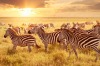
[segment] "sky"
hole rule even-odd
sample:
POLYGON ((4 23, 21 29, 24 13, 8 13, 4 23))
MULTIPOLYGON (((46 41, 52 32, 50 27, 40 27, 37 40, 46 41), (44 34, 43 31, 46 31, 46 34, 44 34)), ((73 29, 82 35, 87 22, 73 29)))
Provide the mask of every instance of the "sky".
POLYGON ((100 0, 0 0, 0 17, 100 17, 100 0))

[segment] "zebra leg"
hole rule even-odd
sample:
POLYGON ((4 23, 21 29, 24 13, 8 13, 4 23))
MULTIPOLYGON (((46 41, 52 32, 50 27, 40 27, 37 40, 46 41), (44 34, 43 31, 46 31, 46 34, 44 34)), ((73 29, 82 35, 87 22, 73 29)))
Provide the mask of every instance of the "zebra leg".
POLYGON ((72 48, 76 56, 77 59, 78 57, 78 56, 75 46, 71 45, 72 48))
POLYGON ((48 44, 44 44, 45 46, 45 52, 47 52, 47 48, 48 44))
POLYGON ((69 51, 69 54, 68 59, 70 57, 71 53, 73 50, 71 51, 69 51))
POLYGON ((67 52, 67 48, 68 44, 65 38, 62 42, 64 47, 64 50, 65 48, 67 52))
POLYGON ((12 51, 13 49, 15 52, 17 45, 13 45, 12 51))
POLYGON ((96 53, 95 63, 96 62, 97 62, 99 54, 100 53, 96 53))
POLYGON ((28 47, 29 52, 31 52, 31 46, 29 44, 28 47))
POLYGON ((37 49, 38 48, 42 48, 41 47, 36 44, 37 49))
POLYGON ((97 62, 98 58, 98 57, 100 54, 100 50, 98 48, 94 48, 95 52, 96 50, 96 55, 95 62, 97 62))
POLYGON ((40 45, 39 47, 36 41, 35 40, 35 44, 37 48, 40 48, 40 45))

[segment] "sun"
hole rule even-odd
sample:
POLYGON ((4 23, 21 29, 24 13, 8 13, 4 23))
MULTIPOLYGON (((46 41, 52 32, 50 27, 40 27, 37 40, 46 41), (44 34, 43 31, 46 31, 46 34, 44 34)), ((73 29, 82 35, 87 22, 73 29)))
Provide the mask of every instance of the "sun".
POLYGON ((20 10, 21 12, 21 16, 26 17, 33 16, 31 15, 35 14, 35 12, 33 12, 31 8, 24 8, 20 10))

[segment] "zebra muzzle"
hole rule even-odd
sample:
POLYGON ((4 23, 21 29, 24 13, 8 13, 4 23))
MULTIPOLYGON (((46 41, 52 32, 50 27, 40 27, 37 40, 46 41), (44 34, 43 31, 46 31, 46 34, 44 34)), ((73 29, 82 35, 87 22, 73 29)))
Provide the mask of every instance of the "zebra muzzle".
POLYGON ((4 35, 4 39, 5 38, 8 36, 4 35))
POLYGON ((28 34, 31 34, 30 30, 29 32, 28 30, 28 34))

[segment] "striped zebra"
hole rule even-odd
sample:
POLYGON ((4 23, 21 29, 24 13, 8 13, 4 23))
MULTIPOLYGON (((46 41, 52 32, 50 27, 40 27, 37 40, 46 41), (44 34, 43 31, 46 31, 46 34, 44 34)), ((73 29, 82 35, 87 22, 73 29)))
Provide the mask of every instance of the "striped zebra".
POLYGON ((89 33, 85 30, 81 28, 83 27, 80 27, 78 23, 74 24, 76 23, 73 23, 73 27, 69 29, 69 30, 78 35, 84 34, 88 34, 89 33))
POLYGON ((70 30, 76 34, 79 35, 84 34, 88 34, 92 36, 94 36, 100 38, 99 35, 99 31, 100 27, 98 26, 93 26, 93 28, 88 30, 81 29, 81 27, 77 24, 73 24, 73 26, 70 30))
POLYGON ((99 34, 100 36, 100 25, 95 25, 94 27, 93 25, 94 32, 99 34))
POLYGON ((43 30, 44 29, 40 27, 36 27, 36 28, 28 31, 29 34, 33 34, 34 33, 38 34, 38 35, 42 41, 45 47, 45 51, 47 52, 48 43, 49 44, 56 44, 57 42, 62 43, 63 43, 62 39, 64 39, 60 37, 60 31, 55 32, 57 31, 51 33, 47 33, 43 30))
POLYGON ((49 24, 50 27, 54 27, 54 24, 52 23, 49 24))
POLYGON ((88 32, 82 29, 79 28, 75 29, 77 28, 72 28, 69 30, 78 35, 84 34, 88 34, 88 32))
POLYGON ((72 48, 72 49, 74 52, 77 58, 78 58, 78 55, 76 50, 77 48, 80 49, 92 49, 97 52, 97 55, 95 59, 96 62, 98 58, 98 54, 100 54, 99 45, 100 47, 100 39, 99 39, 96 37, 89 35, 86 34, 78 35, 74 33, 69 30, 65 29, 61 29, 60 31, 61 31, 64 38, 66 39, 67 43, 69 43, 72 48))
POLYGON ((11 36, 10 37, 12 41, 13 46, 13 50, 16 50, 16 47, 19 46, 23 47, 28 46, 28 49, 30 53, 31 51, 31 46, 35 46, 33 45, 35 44, 37 48, 41 48, 37 45, 36 40, 33 36, 29 35, 18 35, 15 30, 14 30, 10 28, 9 27, 6 31, 5 35, 4 36, 5 39, 7 36, 11 36))
POLYGON ((96 25, 91 28, 93 29, 85 30, 88 34, 89 34, 96 37, 100 38, 100 26, 98 25, 96 25))
POLYGON ((65 23, 61 25, 61 29, 70 29, 71 27, 70 23, 66 23, 65 25, 65 23))

